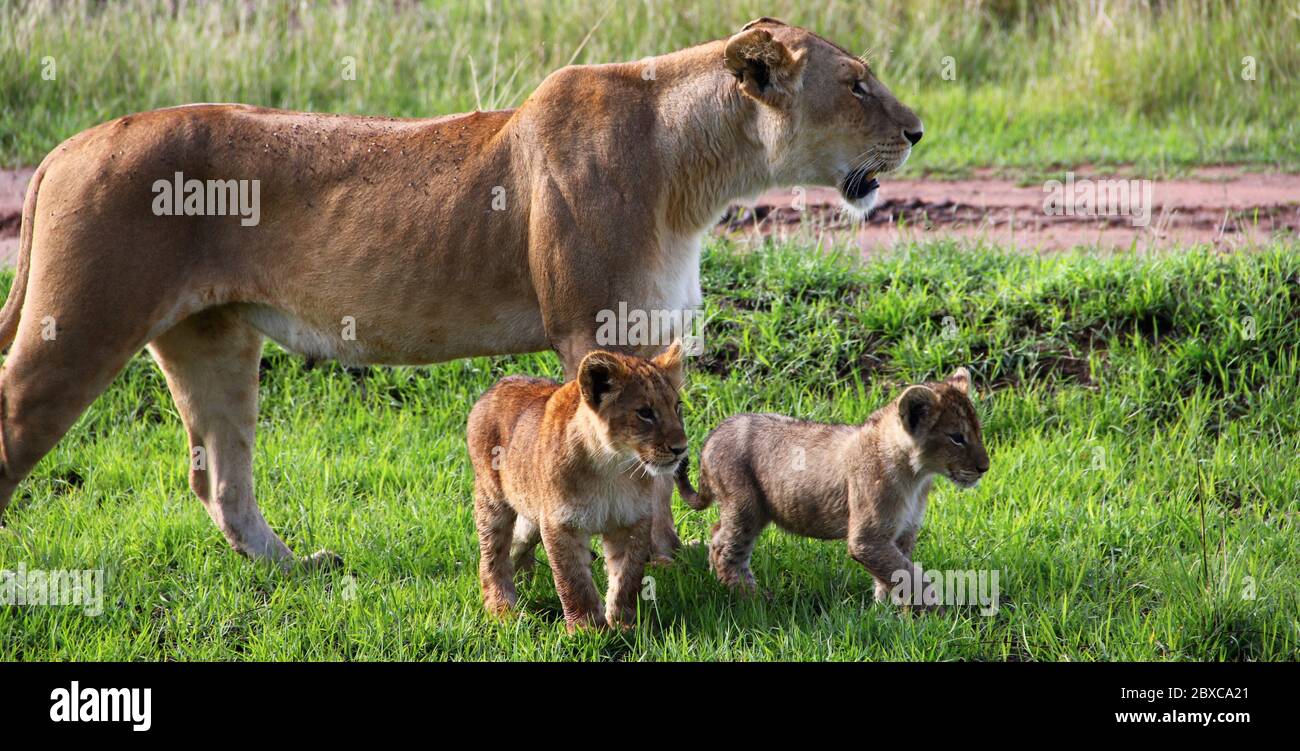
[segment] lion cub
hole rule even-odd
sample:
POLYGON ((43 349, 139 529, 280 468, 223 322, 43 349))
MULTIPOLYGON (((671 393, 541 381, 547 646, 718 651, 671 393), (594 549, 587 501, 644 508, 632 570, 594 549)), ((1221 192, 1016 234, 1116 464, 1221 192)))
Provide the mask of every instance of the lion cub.
POLYGON ((944 475, 961 487, 973 487, 990 466, 982 441, 981 425, 969 397, 970 375, 963 367, 942 382, 911 386, 859 426, 822 424, 767 414, 742 414, 727 419, 712 432, 701 451, 700 490, 697 495, 683 472, 677 480, 682 497, 693 509, 703 509, 716 500, 721 508, 721 521, 714 527, 710 548, 710 565, 724 585, 756 590, 749 560, 759 534, 771 522, 792 533, 823 539, 847 539, 849 554, 875 577, 875 599, 882 602, 895 584, 909 602, 916 582, 926 582, 923 572, 910 560, 934 475, 944 475))
POLYGON ((468 442, 475 473, 475 511, 480 547, 480 580, 486 608, 501 615, 515 607, 517 597, 512 578, 516 567, 530 561, 538 538, 546 549, 568 628, 632 623, 649 549, 653 501, 666 490, 688 447, 677 394, 684 381, 681 344, 677 342, 652 360, 593 350, 581 361, 576 379, 561 386, 549 380, 515 376, 496 383, 475 405, 468 420, 468 442), (608 577, 607 605, 603 607, 591 573, 590 537, 602 534, 608 577))

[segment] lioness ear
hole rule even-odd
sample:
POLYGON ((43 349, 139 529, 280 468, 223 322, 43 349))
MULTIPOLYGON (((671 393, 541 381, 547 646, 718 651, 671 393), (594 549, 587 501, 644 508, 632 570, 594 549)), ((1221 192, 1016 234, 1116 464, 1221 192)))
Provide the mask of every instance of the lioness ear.
POLYGON ((902 395, 899 402, 899 416, 907 432, 915 434, 936 406, 938 402, 938 396, 931 388, 921 385, 916 385, 908 388, 902 395))
POLYGON ((580 363, 578 377, 580 391, 584 401, 593 409, 597 410, 610 399, 616 396, 621 389, 624 376, 626 372, 624 365, 617 356, 605 351, 596 350, 587 354, 580 363))
POLYGON ((955 387, 964 394, 969 395, 970 387, 970 374, 967 368, 963 367, 958 367, 946 380, 947 383, 955 387))
POLYGON ((796 60, 784 44, 773 38, 771 32, 764 28, 752 26, 766 19, 759 19, 731 38, 725 47, 724 58, 726 66, 738 80, 742 91, 757 99, 770 101, 772 81, 786 79, 797 67, 796 60))
POLYGON ((684 382, 683 355, 683 347, 680 339, 676 339, 665 351, 653 358, 652 362, 664 372, 674 389, 680 389, 684 382))

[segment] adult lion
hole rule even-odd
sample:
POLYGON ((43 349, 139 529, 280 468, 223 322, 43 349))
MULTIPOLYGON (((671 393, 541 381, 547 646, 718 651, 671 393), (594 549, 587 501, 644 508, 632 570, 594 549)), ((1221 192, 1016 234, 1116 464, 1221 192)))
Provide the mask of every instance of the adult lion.
MULTIPOLYGON (((687 311, 699 305, 699 240, 730 201, 779 185, 835 185, 851 205, 866 212, 876 197, 876 174, 898 168, 921 136, 922 124, 854 55, 808 31, 762 17, 732 37, 634 63, 566 67, 550 75, 519 109, 415 120, 296 113, 236 105, 195 105, 126 116, 75 135, 48 155, 33 176, 25 201, 16 278, 0 316, 0 346, 13 345, 0 373, 0 515, 20 482, 136 353, 146 345, 163 371, 185 426, 193 458, 190 485, 234 549, 249 556, 289 563, 293 554, 266 523, 254 498, 252 466, 260 354, 264 335, 303 355, 355 363, 418 364, 468 357, 555 349, 569 374, 594 343, 599 310, 687 311), (261 197, 248 210, 234 216, 237 198, 261 197)), ((667 557, 677 545, 668 495, 656 507, 653 550, 667 557)), ((646 356, 658 347, 623 346, 622 350, 646 356)), ((333 560, 323 551, 305 561, 333 560)))

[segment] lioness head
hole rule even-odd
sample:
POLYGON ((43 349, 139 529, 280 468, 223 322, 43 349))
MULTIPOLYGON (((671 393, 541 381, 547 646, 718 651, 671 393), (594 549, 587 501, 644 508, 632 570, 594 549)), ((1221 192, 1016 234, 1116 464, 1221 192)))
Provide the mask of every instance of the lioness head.
POLYGON ((989 468, 989 458, 982 441, 981 424, 969 396, 970 376, 966 368, 959 368, 944 381, 913 386, 904 391, 898 401, 899 419, 919 449, 919 460, 925 469, 945 476, 961 487, 973 487, 989 468))
POLYGON ((649 475, 672 475, 687 452, 687 439, 684 429, 678 392, 684 381, 681 343, 677 342, 652 360, 597 350, 586 355, 579 366, 578 379, 584 408, 590 410, 596 418, 593 423, 603 446, 620 461, 635 462, 649 475))
POLYGON ((879 184, 875 176, 901 167, 924 132, 918 115, 898 101, 857 56, 816 34, 767 17, 749 23, 726 43, 724 59, 742 94, 759 102, 760 130, 777 183, 836 186, 849 206, 863 215, 875 205, 879 184))

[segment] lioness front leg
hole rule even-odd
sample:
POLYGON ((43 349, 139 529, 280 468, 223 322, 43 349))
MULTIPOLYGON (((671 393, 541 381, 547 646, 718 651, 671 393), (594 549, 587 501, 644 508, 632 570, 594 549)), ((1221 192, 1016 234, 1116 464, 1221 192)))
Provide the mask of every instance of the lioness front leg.
POLYGON ((589 533, 549 520, 542 520, 541 525, 542 543, 549 559, 557 592, 561 601, 567 626, 570 631, 582 628, 605 626, 602 604, 592 576, 590 565, 589 533))
POLYGON ((603 537, 608 585, 606 599, 606 619, 610 625, 631 626, 635 623, 638 598, 650 545, 651 521, 649 517, 635 525, 607 532, 603 537))
POLYGON ((656 496, 651 499, 652 509, 650 544, 647 550, 650 562, 655 565, 668 565, 672 562, 677 550, 681 549, 681 541, 676 531, 672 513, 672 485, 664 483, 661 490, 656 486, 656 496))

